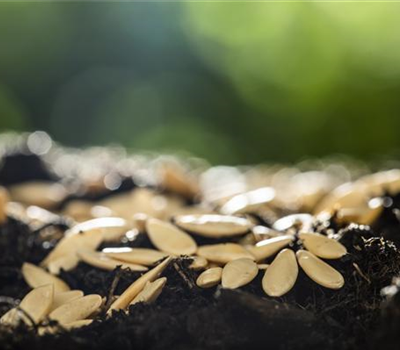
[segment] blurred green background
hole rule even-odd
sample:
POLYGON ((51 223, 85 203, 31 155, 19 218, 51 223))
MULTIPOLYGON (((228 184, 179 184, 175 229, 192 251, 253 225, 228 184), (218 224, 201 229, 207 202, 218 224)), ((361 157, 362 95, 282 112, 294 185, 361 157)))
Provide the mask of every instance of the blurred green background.
POLYGON ((115 3, 72 2, 68 3, 0 3, 0 130, 45 130, 61 143, 73 146, 119 143, 133 150, 186 151, 215 163, 240 164, 268 161, 296 161, 307 157, 343 153, 363 159, 372 160, 383 156, 396 157, 400 148, 400 3, 244 3, 217 2, 213 3, 115 3))

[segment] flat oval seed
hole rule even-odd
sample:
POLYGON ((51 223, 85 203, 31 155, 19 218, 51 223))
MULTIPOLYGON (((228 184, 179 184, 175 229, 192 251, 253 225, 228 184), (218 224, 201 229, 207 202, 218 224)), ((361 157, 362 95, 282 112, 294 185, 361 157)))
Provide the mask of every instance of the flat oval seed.
POLYGON ((160 260, 168 256, 168 254, 153 249, 141 248, 134 248, 123 247, 119 248, 106 248, 102 250, 104 254, 109 257, 117 260, 135 264, 139 264, 149 266, 153 265, 160 260))
POLYGON ((59 293, 55 293, 52 305, 51 306, 51 310, 49 311, 52 311, 56 309, 62 305, 67 303, 73 300, 83 297, 84 295, 83 291, 79 290, 72 290, 68 291, 59 293))
POLYGON ((6 210, 7 204, 9 201, 9 196, 8 192, 4 187, 0 186, 0 225, 1 225, 6 222, 7 218, 7 214, 6 210))
POLYGON ((269 269, 267 268, 271 265, 267 264, 257 264, 258 269, 260 270, 264 270, 269 269))
POLYGON ((78 264, 79 262, 79 258, 75 255, 77 254, 70 254, 61 257, 55 260, 50 262, 47 267, 50 273, 54 275, 58 275, 62 269, 65 271, 70 271, 74 269, 78 264))
POLYGON ((254 246, 248 246, 247 248, 250 252, 256 259, 256 261, 260 261, 272 256, 291 243, 295 238, 291 235, 284 235, 276 237, 267 239, 259 242, 254 246))
POLYGON ((346 248, 340 243, 337 241, 320 234, 314 233, 300 233, 299 237, 303 242, 304 247, 309 251, 319 257, 327 259, 338 259, 345 255, 347 252, 346 248))
POLYGON ((299 264, 302 268, 305 273, 315 282, 319 284, 324 287, 331 289, 339 289, 343 287, 344 283, 344 279, 342 275, 336 270, 332 267, 320 259, 310 252, 304 250, 300 250, 296 253, 299 264))
POLYGON ((262 287, 266 294, 272 297, 279 297, 285 294, 290 291, 293 287, 297 279, 298 273, 298 266, 296 261, 296 257, 293 251, 289 249, 284 249, 279 253, 270 265, 265 272, 262 282, 262 287))
POLYGON ((147 233, 152 243, 156 247, 160 250, 171 254, 178 255, 191 255, 195 253, 197 249, 197 245, 193 238, 183 231, 171 224, 157 219, 152 218, 146 221, 146 227, 147 233))
POLYGON ((80 320, 64 324, 63 327, 64 328, 68 330, 69 330, 86 326, 92 323, 94 321, 91 319, 82 319, 84 320, 80 320))
POLYGON ((57 321, 62 325, 63 325, 80 320, 85 319, 99 309, 102 304, 102 300, 101 296, 96 294, 92 294, 74 300, 62 305, 50 313, 49 318, 57 321))
POLYGON ((206 268, 208 264, 208 260, 203 257, 197 256, 192 256, 193 261, 189 266, 189 268, 196 271, 199 270, 206 268))
POLYGON ((197 286, 201 288, 210 288, 216 286, 221 281, 222 275, 222 268, 220 267, 214 267, 209 269, 208 269, 200 274, 197 279, 196 282, 197 286))
POLYGON ((245 258, 234 260, 225 265, 222 272, 222 288, 235 289, 245 285, 249 283, 256 277, 258 273, 258 269, 257 265, 253 260, 245 258))
POLYGON ((210 245, 205 245, 198 248, 197 255, 205 258, 210 261, 219 263, 224 264, 228 263, 230 261, 242 258, 248 258, 254 260, 253 255, 244 248, 238 244, 232 243, 224 243, 220 244, 210 245))
POLYGON ((52 275, 41 268, 29 263, 24 263, 22 266, 22 274, 26 282, 30 287, 35 288, 45 285, 50 284, 54 284, 54 293, 64 292, 70 290, 69 286, 62 280, 52 275))
POLYGON ((212 214, 199 214, 195 215, 184 215, 175 217, 174 221, 176 225, 183 229, 206 237, 213 238, 227 237, 241 235, 249 231, 254 225, 249 220, 233 216, 228 216, 212 214))
POLYGON ((313 220, 313 216, 309 214, 305 213, 300 213, 298 214, 292 214, 281 218, 276 221, 272 226, 273 229, 279 231, 285 231, 293 227, 298 226, 305 230, 309 229, 311 227, 313 220))
POLYGON ((148 269, 147 267, 140 265, 121 262, 122 261, 112 259, 106 256, 102 253, 89 250, 82 249, 77 252, 79 258, 84 262, 92 266, 102 269, 112 271, 118 266, 124 269, 128 268, 134 271, 147 271, 148 269))
POLYGON ((163 288, 165 285, 167 281, 167 277, 163 277, 158 279, 153 282, 148 281, 145 286, 143 290, 134 298, 130 304, 131 305, 133 305, 140 302, 151 303, 155 301, 161 293, 163 288))

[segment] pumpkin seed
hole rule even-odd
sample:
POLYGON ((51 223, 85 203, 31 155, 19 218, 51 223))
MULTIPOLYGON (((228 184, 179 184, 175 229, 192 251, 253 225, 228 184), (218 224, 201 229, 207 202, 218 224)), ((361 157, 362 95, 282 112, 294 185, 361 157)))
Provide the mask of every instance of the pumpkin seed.
POLYGON ((299 214, 292 214, 281 218, 276 221, 272 226, 273 229, 279 231, 283 232, 288 230, 291 228, 295 227, 300 228, 303 230, 307 230, 311 229, 312 224, 313 220, 314 220, 312 215, 308 214, 301 213, 299 214))
POLYGON ((47 267, 50 273, 54 275, 58 275, 62 269, 65 271, 70 271, 74 269, 78 264, 79 262, 79 258, 75 255, 77 254, 70 254, 62 256, 56 260, 50 262, 47 267))
POLYGON ((285 294, 290 291, 293 287, 297 279, 298 273, 298 266, 296 261, 296 257, 293 251, 289 249, 284 249, 278 254, 265 272, 262 282, 262 287, 266 294, 272 297, 279 297, 285 294))
POLYGON ((183 168, 176 166, 167 165, 163 165, 161 169, 162 181, 162 186, 166 189, 171 192, 180 194, 185 197, 191 199, 198 195, 199 191, 199 187, 190 174, 186 173, 183 168))
POLYGON ((345 255, 347 252, 346 248, 340 243, 337 241, 320 234, 316 233, 300 233, 299 237, 302 241, 305 248, 317 256, 322 258, 329 259, 338 259, 345 255))
POLYGON ((261 270, 265 270, 271 265, 267 264, 257 264, 258 269, 261 270))
POLYGON ((148 215, 144 213, 136 213, 135 215, 134 213, 133 219, 134 227, 140 232, 145 232, 146 228, 146 222, 148 218, 148 215))
POLYGON ((94 321, 91 319, 82 319, 84 320, 79 320, 72 322, 64 324, 63 327, 64 328, 68 330, 69 330, 82 327, 85 326, 89 325, 94 321))
POLYGON ((220 244, 210 245, 205 245, 198 248, 197 255, 203 257, 208 260, 214 262, 224 264, 228 263, 230 261, 242 258, 248 258, 254 260, 254 256, 243 247, 238 244, 232 243, 224 243, 220 244))
POLYGON ((339 289, 343 287, 344 283, 344 278, 339 272, 329 265, 310 252, 304 250, 300 250, 296 253, 299 264, 302 268, 305 273, 315 282, 319 284, 324 287, 332 289, 339 289))
POLYGON ((201 273, 198 277, 196 281, 197 286, 201 288, 210 288, 216 286, 221 281, 222 275, 222 268, 220 267, 214 267, 209 269, 208 269, 201 273))
POLYGON ((146 273, 139 278, 130 285, 110 307, 107 313, 109 316, 112 312, 112 310, 116 310, 125 309, 129 304, 143 289, 147 282, 151 282, 158 278, 171 261, 173 258, 169 257, 162 262, 151 270, 146 273))
POLYGON ((205 257, 196 256, 192 256, 193 261, 189 266, 190 269, 197 271, 197 270, 201 270, 207 267, 208 263, 207 259, 203 258, 205 257))
POLYGON ((72 322, 85 319, 99 309, 102 303, 102 297, 96 294, 92 294, 71 301, 67 303, 60 306, 49 314, 49 318, 53 320, 57 321, 63 326, 72 322))
POLYGON ((229 289, 235 289, 243 286, 249 283, 256 277, 258 273, 258 269, 257 265, 253 260, 245 258, 229 261, 224 267, 222 273, 222 287, 229 289))
POLYGON ((193 238, 183 231, 171 224, 157 219, 152 218, 147 221, 146 226, 147 233, 151 241, 155 247, 164 252, 176 255, 191 255, 195 253, 197 249, 197 245, 193 238))
POLYGON ((168 254, 153 249, 141 248, 134 248, 123 247, 119 248, 107 248, 103 249, 103 253, 108 257, 121 261, 129 263, 144 265, 149 266, 153 265, 160 260, 168 256, 168 254))
POLYGON ((266 227, 264 226, 258 225, 253 227, 252 232, 254 237, 257 242, 262 241, 266 239, 277 237, 282 235, 282 232, 276 231, 266 227))
POLYGON ((161 293, 163 288, 165 285, 167 281, 167 277, 163 277, 158 279, 153 282, 148 281, 141 292, 134 298, 130 304, 131 305, 133 305, 140 302, 151 303, 155 301, 161 293))
POLYGON ((22 274, 26 282, 30 287, 35 288, 45 285, 50 284, 54 285, 54 293, 64 292, 70 290, 67 284, 62 280, 45 271, 45 270, 32 264, 28 263, 24 263, 22 266, 22 274))
POLYGON ((72 290, 68 291, 59 293, 55 293, 52 305, 51 306, 50 312, 56 309, 62 305, 67 303, 73 300, 80 298, 84 296, 84 293, 80 290, 72 290))
POLYGON ((283 248, 290 244, 295 238, 291 235, 284 235, 276 237, 267 239, 259 242, 254 246, 248 246, 247 248, 250 252, 256 259, 256 261, 260 261, 270 257, 278 252, 283 248))
POLYGON ((70 217, 72 218, 78 222, 80 222, 88 220, 92 218, 92 212, 93 203, 89 202, 90 201, 78 200, 70 200, 72 201, 68 202, 62 211, 62 215, 70 217))
POLYGON ((4 187, 0 186, 0 225, 2 225, 7 219, 7 214, 6 210, 7 208, 7 204, 9 201, 9 196, 8 192, 4 187))

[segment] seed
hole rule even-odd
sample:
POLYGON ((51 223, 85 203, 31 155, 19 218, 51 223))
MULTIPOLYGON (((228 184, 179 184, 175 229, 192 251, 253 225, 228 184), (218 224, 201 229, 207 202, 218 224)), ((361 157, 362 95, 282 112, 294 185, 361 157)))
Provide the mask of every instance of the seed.
POLYGON ((56 309, 62 305, 67 303, 73 300, 80 298, 84 296, 84 293, 80 290, 72 290, 68 291, 59 293, 55 293, 52 305, 51 306, 51 310, 49 311, 52 311, 56 309))
POLYGON ((94 321, 91 319, 82 319, 84 320, 80 320, 64 324, 63 327, 68 330, 69 330, 86 326, 92 323, 94 321))
POLYGON ((30 287, 35 288, 45 285, 50 284, 54 284, 54 292, 56 293, 68 291, 70 289, 66 283, 62 280, 52 275, 41 268, 29 263, 24 263, 22 266, 22 274, 26 282, 30 287))
POLYGON ((140 302, 151 303, 155 301, 161 293, 167 281, 167 277, 163 277, 158 279, 153 282, 148 281, 141 292, 134 298, 130 304, 131 305, 133 305, 140 302))
POLYGON ((261 270, 265 270, 271 265, 267 264, 257 264, 258 269, 261 270))
POLYGON ((256 277, 258 273, 258 269, 257 265, 253 260, 245 258, 229 261, 223 269, 222 274, 222 288, 235 289, 245 285, 249 283, 256 277))
POLYGON ((101 296, 96 294, 92 294, 71 301, 67 303, 62 305, 56 309, 52 311, 49 315, 50 319, 58 321, 62 325, 68 324, 75 321, 82 320, 86 318, 98 310, 102 304, 102 300, 101 296))
POLYGON ((232 243, 223 243, 221 244, 209 245, 205 245, 198 248, 197 255, 205 258, 210 261, 218 263, 225 264, 230 261, 242 258, 248 258, 254 260, 253 255, 244 248, 238 244, 232 243))
POLYGON ((68 254, 70 255, 65 255, 61 257, 56 260, 50 262, 47 267, 50 273, 54 275, 58 275, 62 269, 65 271, 70 271, 74 269, 78 264, 79 262, 79 258, 75 255, 77 254, 68 254))
POLYGON ((300 233, 299 237, 303 242, 304 247, 309 251, 319 257, 327 259, 338 259, 345 255, 347 252, 346 248, 343 245, 337 241, 317 233, 300 233))
POLYGON ((133 219, 134 227, 140 232, 145 232, 146 228, 146 222, 148 218, 148 215, 143 213, 136 213, 135 215, 134 213, 133 219))
POLYGON ((141 248, 134 248, 123 247, 119 248, 107 248, 103 249, 103 252, 106 256, 117 260, 135 264, 139 264, 149 266, 153 265, 160 260, 168 256, 168 254, 153 249, 141 248))
POLYGON ((146 273, 139 278, 130 285, 122 294, 110 307, 107 314, 111 314, 113 310, 125 309, 134 298, 141 292, 148 281, 152 282, 160 276, 160 275, 168 265, 173 258, 169 257, 162 262, 151 270, 146 273))
POLYGON ((4 187, 0 186, 0 225, 1 225, 6 222, 7 218, 7 214, 6 210, 7 208, 7 204, 9 201, 9 196, 8 192, 4 187))
POLYGON ((221 281, 222 275, 222 268, 220 267, 214 267, 209 269, 208 269, 201 273, 198 277, 196 281, 197 286, 201 288, 210 288, 216 286, 221 281))
POLYGON ((292 235, 284 235, 276 237, 267 239, 259 242, 254 246, 248 246, 247 248, 250 252, 256 259, 256 261, 260 261, 272 256, 292 242, 294 238, 292 235))
POLYGON ((264 226, 258 225, 253 227, 252 232, 254 237, 257 242, 262 241, 266 239, 277 237, 282 235, 282 232, 276 231, 266 227, 264 226))
POLYGON ((169 223, 156 219, 152 218, 147 221, 146 226, 147 233, 152 243, 156 247, 160 250, 171 254, 178 255, 191 255, 195 253, 197 249, 197 245, 193 239, 188 234, 169 223))
POLYGON ((171 192, 180 194, 185 197, 191 199, 198 195, 199 191, 198 185, 194 180, 191 175, 185 172, 183 168, 182 168, 177 165, 163 165, 161 169, 162 181, 162 186, 166 189, 171 192))
POLYGON ((289 249, 284 249, 278 254, 265 272, 262 282, 262 287, 266 294, 272 297, 279 297, 285 294, 290 291, 293 287, 297 279, 298 273, 298 266, 296 261, 296 257, 293 251, 289 249))
POLYGON ((359 222, 360 224, 367 225, 372 225, 378 218, 381 214, 384 208, 383 201, 381 198, 374 198, 369 201, 368 205, 368 209, 366 209, 365 213, 360 217, 359 222))
POLYGON ((299 264, 302 268, 305 273, 315 282, 319 284, 324 287, 332 289, 339 289, 343 287, 344 283, 344 278, 339 272, 323 261, 310 252, 304 250, 300 250, 296 253, 299 264))
POLYGON ((311 227, 312 223, 314 219, 312 218, 314 217, 309 214, 293 214, 281 218, 275 222, 272 226, 273 229, 279 231, 283 232, 288 230, 291 228, 296 227, 300 228, 304 230, 309 230, 311 227))
POLYGON ((196 256, 192 256, 193 261, 189 266, 189 268, 196 271, 201 270, 207 267, 208 263, 207 259, 203 258, 205 257, 196 256))
POLYGON ((196 215, 187 215, 177 216, 175 219, 175 224, 183 229, 206 237, 215 238, 234 236, 243 234, 249 231, 253 225, 249 220, 233 216, 227 216, 212 214, 201 215, 200 213, 196 215))
POLYGON ((91 211, 93 207, 93 203, 89 202, 90 201, 78 200, 70 200, 72 201, 68 202, 62 211, 62 215, 70 217, 72 218, 78 222, 80 222, 88 220, 92 218, 92 214, 91 211))
POLYGON ((118 266, 124 269, 128 268, 134 271, 146 271, 149 269, 144 266, 136 264, 125 263, 117 260, 112 259, 108 257, 104 254, 99 252, 94 251, 85 249, 82 249, 77 252, 79 258, 85 263, 98 268, 101 269, 112 271, 118 266))
MULTIPOLYGON (((36 323, 40 322, 46 316, 50 310, 51 306, 53 302, 54 288, 52 284, 48 284, 34 289, 27 294, 20 303, 19 307, 30 316, 32 320, 36 323)), ((17 325, 20 320, 24 321, 25 323, 29 324, 30 320, 22 313, 17 309, 12 309, 5 314, 0 320, 1 324, 17 325)))

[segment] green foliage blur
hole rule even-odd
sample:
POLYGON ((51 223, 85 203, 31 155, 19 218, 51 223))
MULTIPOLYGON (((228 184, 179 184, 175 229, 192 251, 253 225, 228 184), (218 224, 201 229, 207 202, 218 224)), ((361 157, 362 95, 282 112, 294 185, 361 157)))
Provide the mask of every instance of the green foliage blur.
POLYGON ((59 3, 3 2, 0 6, 0 130, 46 130, 55 140, 70 146, 121 144, 132 150, 154 150, 162 152, 184 152, 205 158, 214 163, 241 164, 269 161, 291 162, 306 158, 341 153, 367 160, 374 160, 381 157, 396 157, 400 148, 400 3, 381 3, 305 2, 291 3, 245 2, 185 3, 63 2, 59 3))

